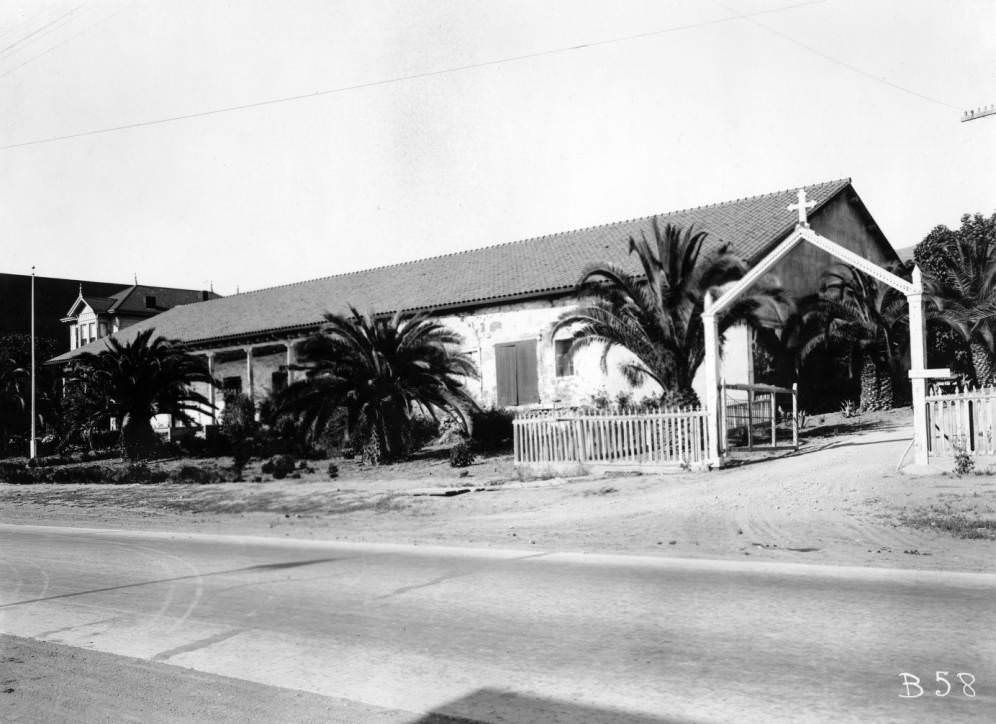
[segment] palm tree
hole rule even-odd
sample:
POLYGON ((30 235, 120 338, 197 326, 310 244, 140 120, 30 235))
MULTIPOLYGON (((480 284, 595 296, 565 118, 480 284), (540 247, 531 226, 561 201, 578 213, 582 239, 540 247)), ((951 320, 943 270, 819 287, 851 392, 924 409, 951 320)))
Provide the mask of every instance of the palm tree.
POLYGON ((958 236, 957 243, 937 263, 937 269, 925 276, 926 293, 938 312, 932 316, 951 328, 968 343, 977 384, 981 386, 992 385, 996 352, 996 242, 991 235, 975 235, 970 237, 958 236))
MULTIPOLYGON (((724 244, 708 252, 702 250, 707 233, 668 224, 662 229, 656 217, 653 222, 654 245, 643 235, 629 238, 629 252, 638 256, 644 275, 633 275, 618 265, 607 262, 591 264, 583 269, 577 288, 583 299, 580 307, 563 313, 555 328, 575 326, 574 340, 569 353, 594 345, 602 345, 601 366, 606 371, 608 352, 617 347, 629 350, 636 359, 621 363, 621 371, 630 383, 636 385, 649 377, 664 389, 663 403, 668 406, 698 404, 698 399, 692 388, 693 375, 704 359, 704 330, 701 318, 706 292, 742 278, 748 266, 724 244)), ((743 297, 718 319, 720 334, 739 322, 757 327, 765 317, 780 318, 783 300, 780 291, 772 288, 761 288, 743 297)))
POLYGON ((132 341, 124 344, 112 337, 107 340, 105 349, 98 353, 84 352, 74 359, 68 377, 68 384, 75 387, 81 397, 83 412, 82 424, 92 427, 114 420, 118 426, 123 453, 131 460, 150 453, 155 440, 150 420, 157 414, 167 414, 184 423, 193 423, 192 412, 209 413, 213 407, 207 398, 192 388, 193 383, 215 384, 204 358, 190 354, 176 341, 170 341, 160 336, 153 339, 154 329, 150 328, 138 333, 132 341))
POLYGON ((396 314, 392 317, 364 316, 349 306, 350 315, 326 313, 326 327, 301 344, 300 350, 302 366, 307 372, 306 378, 289 386, 281 396, 280 409, 294 414, 309 436, 317 441, 345 410, 347 434, 365 443, 364 455, 372 462, 379 463, 401 458, 410 452, 411 415, 417 406, 437 420, 437 411, 454 416, 469 430, 471 425, 470 412, 478 407, 463 384, 465 379, 479 377, 477 367, 468 355, 455 349, 463 339, 427 314, 409 315, 396 314))
POLYGON ((808 339, 799 352, 803 360, 818 348, 836 347, 855 357, 860 362, 860 407, 867 410, 891 409, 895 403, 894 381, 899 367, 899 351, 905 341, 903 335, 908 319, 908 306, 905 297, 896 290, 850 266, 838 265, 831 268, 825 273, 820 296, 820 328, 809 334, 808 339))

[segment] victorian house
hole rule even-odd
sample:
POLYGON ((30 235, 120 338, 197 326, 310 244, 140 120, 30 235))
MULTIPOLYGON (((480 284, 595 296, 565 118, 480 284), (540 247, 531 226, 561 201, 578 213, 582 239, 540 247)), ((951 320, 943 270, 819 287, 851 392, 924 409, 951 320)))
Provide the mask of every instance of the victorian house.
POLYGON ((87 293, 81 282, 77 297, 61 321, 68 326, 70 352, 177 306, 219 298, 214 292, 133 284, 106 296, 87 293))

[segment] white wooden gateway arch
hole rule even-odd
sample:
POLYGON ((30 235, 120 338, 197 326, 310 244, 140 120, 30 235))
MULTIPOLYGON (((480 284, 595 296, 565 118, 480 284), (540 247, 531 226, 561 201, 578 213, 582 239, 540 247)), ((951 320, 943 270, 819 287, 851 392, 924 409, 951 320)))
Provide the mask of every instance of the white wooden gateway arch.
POLYGON ((929 370, 925 368, 925 324, 922 299, 923 293, 921 271, 915 266, 911 283, 891 273, 874 263, 812 230, 807 219, 807 209, 815 205, 814 201, 807 201, 804 190, 798 192, 798 204, 788 205, 787 209, 798 211, 798 222, 793 232, 740 280, 714 300, 706 293, 702 318, 704 327, 706 406, 710 426, 708 462, 715 466, 721 466, 725 452, 720 450, 719 422, 720 418, 719 377, 718 316, 767 272, 799 244, 808 243, 901 292, 906 296, 909 307, 912 401, 914 416, 914 435, 915 463, 928 464, 926 401, 927 379, 948 377, 950 373, 948 369, 929 370))

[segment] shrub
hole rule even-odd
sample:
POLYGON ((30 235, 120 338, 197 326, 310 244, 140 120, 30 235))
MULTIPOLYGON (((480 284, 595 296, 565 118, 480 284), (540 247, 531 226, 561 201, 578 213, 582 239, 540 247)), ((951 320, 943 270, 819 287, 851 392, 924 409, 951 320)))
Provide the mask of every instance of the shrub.
MULTIPOLYGON (((275 479, 283 479, 295 472, 295 461, 293 457, 289 455, 277 455, 269 460, 270 472, 267 474, 272 474, 275 479)), ((264 474, 268 471, 263 470, 264 474)))
POLYGON ((329 463, 327 470, 327 473, 330 479, 334 479, 338 477, 339 473, 339 469, 337 464, 333 463, 329 463))
POLYGON ((255 406, 253 402, 247 395, 240 393, 232 393, 225 396, 225 405, 221 415, 219 428, 221 434, 229 443, 233 449, 248 440, 253 438, 257 429, 255 418, 255 406))
POLYGON ((853 400, 845 400, 841 405, 840 410, 843 417, 850 418, 859 416, 861 412, 859 407, 853 400))
POLYGON ((971 474, 974 470, 975 466, 975 458, 963 448, 958 447, 954 456, 955 472, 958 476, 971 474))
POLYGON ((208 484, 219 482, 221 478, 220 473, 214 469, 208 469, 193 465, 184 465, 170 473, 170 478, 173 482, 180 483, 208 484))
POLYGON ((513 425, 514 413, 504 409, 491 407, 490 409, 477 411, 472 414, 472 422, 473 426, 472 439, 479 449, 488 450, 498 450, 510 445, 513 435, 513 425))
POLYGON ((449 458, 451 466, 458 468, 467 467, 474 462, 474 454, 469 444, 464 441, 453 446, 450 450, 449 458))

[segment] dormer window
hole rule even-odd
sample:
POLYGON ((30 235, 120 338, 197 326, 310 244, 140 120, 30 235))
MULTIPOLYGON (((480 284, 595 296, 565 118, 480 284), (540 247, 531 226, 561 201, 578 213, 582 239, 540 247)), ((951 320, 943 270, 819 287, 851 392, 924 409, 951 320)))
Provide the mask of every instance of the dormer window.
POLYGON ((156 297, 153 295, 145 295, 145 307, 148 309, 155 309, 157 305, 156 302, 156 297))

